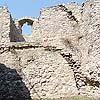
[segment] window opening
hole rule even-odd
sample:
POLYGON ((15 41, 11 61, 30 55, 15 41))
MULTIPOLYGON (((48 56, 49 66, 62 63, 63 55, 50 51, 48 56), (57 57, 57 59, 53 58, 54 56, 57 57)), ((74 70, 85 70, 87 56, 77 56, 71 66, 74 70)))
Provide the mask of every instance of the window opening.
POLYGON ((23 24, 22 29, 22 34, 32 34, 32 26, 27 22, 23 24))

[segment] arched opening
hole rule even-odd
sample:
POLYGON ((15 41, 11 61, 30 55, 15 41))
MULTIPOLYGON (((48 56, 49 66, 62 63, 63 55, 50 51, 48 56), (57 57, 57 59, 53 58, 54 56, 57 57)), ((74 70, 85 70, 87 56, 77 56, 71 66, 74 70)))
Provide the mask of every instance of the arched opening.
POLYGON ((22 29, 22 34, 31 34, 32 32, 32 26, 27 24, 29 23, 27 22, 23 24, 22 29))
POLYGON ((26 18, 28 17, 24 18, 23 18, 18 21, 19 23, 19 29, 21 30, 22 34, 31 34, 32 32, 33 19, 31 18, 26 18))

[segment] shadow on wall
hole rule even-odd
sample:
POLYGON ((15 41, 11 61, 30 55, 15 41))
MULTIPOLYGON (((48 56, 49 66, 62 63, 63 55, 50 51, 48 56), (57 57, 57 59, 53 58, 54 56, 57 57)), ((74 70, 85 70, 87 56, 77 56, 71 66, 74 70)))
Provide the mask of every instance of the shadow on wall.
POLYGON ((21 77, 20 77, 15 69, 11 69, 6 67, 5 65, 0 63, 0 100, 25 100, 30 99, 30 93, 26 86, 25 87, 25 83, 23 82, 21 77))
POLYGON ((16 26, 14 21, 13 21, 11 17, 10 22, 10 35, 9 33, 10 37, 10 42, 25 42, 25 40, 22 34, 16 26))

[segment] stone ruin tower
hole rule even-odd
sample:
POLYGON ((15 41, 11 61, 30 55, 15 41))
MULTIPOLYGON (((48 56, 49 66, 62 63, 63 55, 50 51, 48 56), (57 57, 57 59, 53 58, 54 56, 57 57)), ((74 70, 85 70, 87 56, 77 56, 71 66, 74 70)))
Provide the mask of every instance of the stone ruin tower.
MULTIPOLYGON (((77 3, 73 2, 59 5, 45 8, 42 9, 39 18, 34 18, 26 17, 19 19, 13 19, 10 14, 6 7, 0 7, 0 71, 0 75, 3 76, 0 80, 0 85, 2 82, 4 91, 0 94, 0 98, 17 98, 18 96, 21 98, 25 98, 29 97, 34 98, 67 98, 65 97, 84 95, 94 98, 100 98, 100 0, 85 0, 85 2, 81 5, 77 3), (25 22, 32 26, 32 34, 28 35, 29 34, 22 34, 22 27, 25 22), (8 94, 4 92, 8 90, 8 94), (9 81, 6 77, 5 76, 9 77, 9 81), (5 88, 6 87, 4 83, 9 87, 5 88), (19 88, 17 91, 15 87, 19 88), (10 84, 14 84, 11 87, 10 84), (13 73, 16 72, 17 74, 13 73)), ((0 87, 0 92, 2 90, 0 87)))

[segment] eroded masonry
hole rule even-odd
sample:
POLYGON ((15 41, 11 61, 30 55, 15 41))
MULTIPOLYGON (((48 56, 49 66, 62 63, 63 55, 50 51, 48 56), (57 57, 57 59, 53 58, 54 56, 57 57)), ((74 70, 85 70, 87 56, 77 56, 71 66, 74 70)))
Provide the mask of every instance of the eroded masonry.
POLYGON ((89 96, 95 98, 100 98, 100 0, 85 0, 85 2, 81 5, 74 2, 55 6, 41 9, 41 13, 39 18, 34 18, 26 17, 19 19, 13 19, 10 14, 6 7, 0 7, 0 99, 5 98, 11 98, 16 99, 17 97, 21 98, 25 98, 29 97, 34 98, 65 98, 71 96, 84 95, 89 96), (32 34, 22 34, 22 27, 25 22, 32 26, 32 34))

